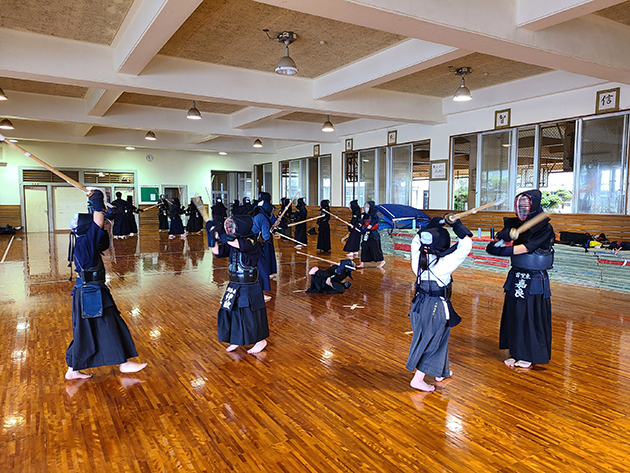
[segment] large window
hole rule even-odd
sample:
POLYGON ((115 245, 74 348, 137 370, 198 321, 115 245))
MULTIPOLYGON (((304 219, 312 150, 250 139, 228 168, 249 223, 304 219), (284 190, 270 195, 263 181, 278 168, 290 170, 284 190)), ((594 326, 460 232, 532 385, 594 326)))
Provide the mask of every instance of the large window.
POLYGON ((299 196, 303 198, 308 205, 319 205, 320 200, 326 199, 330 200, 331 190, 331 155, 324 155, 324 156, 281 161, 280 163, 280 187, 281 197, 293 198, 299 191, 299 196))
MULTIPOLYGON (((568 213, 572 211, 572 204, 574 180, 576 121, 565 121, 555 123, 540 125, 538 138, 539 146, 538 187, 543 195, 542 203, 547 211, 568 213)), ((537 187, 533 185, 529 188, 537 187)))
MULTIPOLYGON (((416 184, 412 175, 414 157, 412 152, 414 145, 408 144, 396 146, 376 148, 344 153, 343 157, 344 167, 344 196, 346 205, 353 200, 358 200, 360 205, 371 200, 377 203, 392 203, 406 205, 411 205, 412 197, 412 188, 415 189, 416 184)), ((422 187, 427 192, 421 191, 421 199, 428 198, 428 174, 426 175, 427 184, 422 187)), ((424 152, 428 161, 428 149, 430 144, 426 141, 423 146, 424 151, 417 151, 420 153, 424 152)), ((426 163, 426 172, 428 173, 428 163, 426 163)))
POLYGON ((511 137, 512 133, 508 131, 503 132, 490 133, 483 136, 481 148, 482 148, 481 158, 479 191, 480 199, 479 204, 482 205, 495 201, 502 200, 503 204, 494 208, 498 210, 510 209, 509 196, 509 165, 512 142, 511 137))
POLYGON ((609 115, 528 126, 500 131, 453 137, 451 143, 452 207, 457 210, 464 210, 500 199, 504 199, 504 204, 496 209, 511 210, 513 196, 528 189, 537 188, 542 191, 542 207, 549 212, 604 213, 621 214, 626 212, 627 193, 629 113, 618 113, 609 115))
MULTIPOLYGON (((388 199, 388 203, 408 205, 412 178, 412 157, 411 155, 412 145, 403 145, 390 148, 391 155, 391 179, 386 180, 391 183, 391 191, 388 199)), ((385 181, 385 176, 382 175, 381 182, 385 181)))
POLYGON ((344 168, 344 203, 347 207, 352 200, 358 200, 359 176, 359 152, 347 152, 343 154, 344 168))
POLYGON ((430 175, 429 171, 430 159, 430 141, 426 141, 418 142, 413 144, 412 178, 412 188, 411 205, 416 208, 425 209, 429 208, 429 179, 430 175))
POLYGON ((452 156, 451 163, 451 171, 450 175, 453 176, 453 201, 452 208, 456 210, 465 210, 476 207, 476 181, 477 155, 477 146, 478 136, 476 134, 452 138, 451 147, 452 156))
POLYGON ((625 166, 627 153, 624 129, 626 129, 627 115, 598 119, 584 120, 582 127, 581 148, 579 171, 579 186, 577 204, 577 213, 612 213, 616 214, 624 212, 625 166))
POLYGON ((321 156, 319 159, 319 188, 320 200, 330 200, 331 196, 331 155, 321 156))
POLYGON ((299 191, 301 196, 305 196, 307 191, 306 182, 307 174, 306 169, 307 159, 294 159, 296 160, 280 161, 280 175, 281 179, 280 186, 280 195, 275 200, 279 201, 282 198, 286 197, 290 199, 299 191))

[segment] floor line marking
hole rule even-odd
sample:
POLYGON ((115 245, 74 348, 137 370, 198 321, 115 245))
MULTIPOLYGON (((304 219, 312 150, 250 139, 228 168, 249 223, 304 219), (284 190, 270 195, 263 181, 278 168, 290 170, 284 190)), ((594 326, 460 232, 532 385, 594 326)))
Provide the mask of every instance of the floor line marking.
POLYGON ((9 250, 13 241, 15 237, 15 235, 13 235, 6 249, 2 259, 0 262, 0 263, 4 263, 9 250))

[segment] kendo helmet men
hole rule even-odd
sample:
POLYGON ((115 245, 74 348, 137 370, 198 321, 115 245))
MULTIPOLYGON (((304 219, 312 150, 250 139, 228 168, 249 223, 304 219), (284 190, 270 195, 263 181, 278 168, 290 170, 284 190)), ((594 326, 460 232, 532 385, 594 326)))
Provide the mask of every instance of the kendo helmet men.
POLYGON ((541 199, 542 195, 540 191, 536 189, 532 189, 521 193, 516 196, 514 202, 514 206, 515 212, 520 221, 524 221, 533 217, 542 212, 541 203, 541 199))

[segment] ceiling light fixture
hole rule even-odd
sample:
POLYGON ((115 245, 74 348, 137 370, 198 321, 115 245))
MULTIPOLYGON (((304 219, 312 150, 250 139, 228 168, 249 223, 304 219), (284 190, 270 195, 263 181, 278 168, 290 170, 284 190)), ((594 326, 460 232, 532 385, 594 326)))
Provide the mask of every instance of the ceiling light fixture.
POLYGON ((253 147, 256 148, 262 148, 263 146, 263 144, 261 140, 260 139, 256 139, 253 144, 253 147))
POLYGON ((145 136, 145 140, 154 141, 155 141, 158 139, 153 131, 148 131, 145 136))
MULTIPOLYGON (((277 41, 285 45, 285 55, 280 60, 275 70, 276 73, 282 75, 295 75, 298 71, 297 66, 289 54, 289 45, 298 39, 296 33, 289 31, 283 31, 285 32, 278 33, 276 37, 277 41)), ((268 33, 269 29, 262 29, 267 35, 269 39, 274 39, 268 33)))
POLYGON ((465 86, 465 76, 472 73, 472 68, 468 67, 461 67, 454 70, 451 69, 451 72, 454 72, 456 76, 461 76, 461 82, 460 86, 455 93, 453 97, 453 101, 468 101, 472 99, 471 91, 465 86))
POLYGON ((334 126, 330 120, 329 115, 327 115, 327 119, 324 123, 322 127, 322 131, 325 132, 334 132, 335 130, 334 126))
POLYGON ((193 120, 198 120, 202 119, 202 117, 200 111, 196 108, 196 104, 194 100, 193 101, 193 107, 188 110, 187 114, 187 118, 193 120))
POLYGON ((13 143, 17 143, 19 141, 16 139, 9 139, 8 141, 13 143))
POLYGON ((218 152, 218 154, 224 156, 228 154, 227 152, 221 151, 222 152, 218 152))
POLYGON ((0 101, 4 101, 9 99, 7 97, 6 95, 3 90, 3 89, 0 88, 0 101))
POLYGON ((0 129, 11 130, 15 129, 14 128, 14 126, 10 120, 6 118, 5 118, 0 121, 0 129))
POLYGON ((128 150, 135 150, 136 148, 132 146, 126 146, 125 149, 128 150))

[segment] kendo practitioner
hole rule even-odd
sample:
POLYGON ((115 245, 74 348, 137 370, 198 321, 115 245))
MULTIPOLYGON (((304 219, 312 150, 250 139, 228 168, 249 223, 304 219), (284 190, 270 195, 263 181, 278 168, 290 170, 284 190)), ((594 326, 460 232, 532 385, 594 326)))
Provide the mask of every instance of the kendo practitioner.
POLYGON ((456 326, 462 320, 451 305, 452 281, 451 274, 466 258, 472 248, 472 234, 458 218, 452 225, 453 229, 459 240, 456 244, 451 246, 451 238, 449 233, 443 226, 444 219, 435 216, 428 224, 421 228, 412 241, 411 248, 412 268, 416 276, 415 293, 409 314, 413 332, 406 368, 415 374, 410 384, 413 388, 425 391, 434 391, 435 387, 423 381, 426 374, 434 376, 437 383, 453 375, 449 367, 448 346, 451 327, 456 326))
POLYGON ((260 253, 260 246, 257 233, 253 230, 253 220, 251 216, 240 215, 228 218, 225 222, 225 231, 224 238, 230 248, 228 269, 230 282, 222 299, 217 320, 218 338, 220 342, 228 343, 227 352, 231 352, 243 345, 255 345, 246 352, 256 354, 263 350, 267 344, 266 340, 269 336, 268 320, 263 292, 259 282, 257 265, 260 253))
POLYGON ((228 217, 227 213, 227 209, 223 203, 221 198, 217 198, 215 204, 211 207, 211 211, 213 215, 215 215, 219 217, 224 221, 228 217))
POLYGON ((322 200, 320 203, 320 209, 321 217, 317 219, 317 223, 319 227, 318 231, 317 248, 318 252, 329 252, 331 249, 330 224, 329 223, 331 217, 329 213, 324 212, 324 209, 330 213, 329 200, 322 200))
POLYGON ((76 283, 72 291, 72 316, 73 338, 66 352, 66 360, 68 367, 65 377, 67 380, 88 378, 92 376, 79 370, 103 366, 118 365, 122 373, 138 372, 145 367, 146 363, 136 363, 128 359, 138 356, 128 328, 120 315, 109 289, 104 282, 106 274, 101 255, 109 246, 109 237, 107 231, 103 230, 105 206, 103 192, 98 189, 92 189, 88 200, 93 214, 79 214, 72 224, 71 241, 75 240, 68 259, 74 263, 77 274, 76 283))
POLYGON ((377 268, 382 268, 385 264, 380 241, 380 235, 378 231, 379 223, 379 219, 376 213, 376 206, 374 201, 368 201, 364 206, 364 213, 360 222, 360 226, 363 233, 362 237, 361 252, 361 264, 357 268, 362 268, 366 262, 378 262, 377 268))
POLYGON ((351 224, 348 228, 349 235, 347 240, 343 249, 344 252, 349 252, 345 255, 350 258, 353 258, 359 255, 359 253, 362 237, 362 232, 359 224, 362 216, 360 207, 357 200, 352 200, 349 205, 349 207, 352 213, 351 224))
POLYGON ((230 208, 230 212, 231 216, 241 215, 241 210, 240 201, 236 198, 231 205, 230 208))
POLYGON ((311 283, 310 288, 305 291, 308 293, 341 294, 345 292, 351 285, 350 281, 343 281, 347 278, 353 279, 351 272, 356 269, 353 262, 349 259, 345 259, 334 265, 324 270, 320 269, 316 266, 312 268, 309 272, 311 276, 311 283))
MULTIPOLYGON (((503 361, 507 366, 514 367, 529 368, 533 364, 542 364, 550 362, 552 333, 551 318, 551 294, 547 270, 553 267, 553 244, 555 236, 553 228, 549 222, 548 217, 523 233, 509 246, 499 246, 491 241, 485 250, 495 256, 511 256, 511 267, 504 285, 505 296, 500 327, 499 342, 500 349, 509 349, 510 357, 503 361)), ((515 217, 504 217, 504 228, 496 234, 495 240, 510 241, 509 233, 511 229, 519 227, 544 211, 541 207, 541 192, 535 189, 523 192, 515 197, 515 217)))
POLYGON ((203 217, 202 217, 192 199, 191 199, 190 203, 186 210, 186 214, 188 217, 186 229, 187 233, 196 234, 201 234, 201 232, 204 227, 203 217))
POLYGON ((239 213, 242 215, 248 215, 252 213, 253 208, 250 197, 246 196, 242 198, 242 204, 239 209, 239 213))
POLYGON ((181 215, 185 213, 185 209, 181 206, 179 198, 172 198, 171 219, 171 224, 169 232, 169 239, 174 239, 178 234, 181 239, 185 239, 186 236, 182 220, 181 219, 181 215))
POLYGON ((144 212, 134 205, 132 196, 128 194, 125 206, 125 217, 127 220, 127 224, 129 231, 129 236, 133 236, 138 233, 138 228, 135 217, 135 214, 140 214, 138 213, 144 212))
POLYGON ((230 252, 230 248, 225 237, 224 222, 221 217, 213 214, 213 219, 206 222, 205 227, 207 234, 208 245, 212 250, 216 258, 228 257, 230 252))
POLYGON ((114 220, 112 232, 115 238, 127 238, 129 235, 128 218, 127 220, 126 214, 127 202, 122 199, 122 192, 116 192, 116 199, 111 203, 115 209, 115 213, 113 215, 113 220, 114 220))
MULTIPOLYGON (((301 223, 295 226, 294 237, 295 240, 301 243, 295 246, 296 249, 300 249, 307 244, 307 223, 301 223)), ((298 198, 296 207, 296 211, 293 215, 293 220, 295 223, 303 221, 307 219, 307 210, 306 205, 303 198, 298 198)))
MULTIPOLYGON (((261 286, 264 291, 271 291, 270 278, 277 273, 277 265, 274 245, 272 236, 270 232, 271 227, 276 220, 273 214, 273 206, 271 203, 271 195, 265 191, 260 193, 258 206, 252 211, 253 221, 253 232, 258 235, 261 242, 261 253, 258 262, 258 272, 261 286)), ((270 296, 265 295, 265 300, 271 300, 270 296)))
POLYGON ((288 237, 292 239, 292 228, 288 226, 291 221, 292 209, 291 200, 285 197, 286 198, 281 199, 281 208, 284 213, 277 228, 279 232, 288 237), (285 210, 288 205, 288 208, 285 212, 285 210))
POLYGON ((168 217, 170 213, 169 208, 169 203, 164 195, 160 195, 160 199, 159 199, 157 207, 158 211, 159 229, 160 233, 165 231, 168 232, 169 228, 169 219, 168 217))

